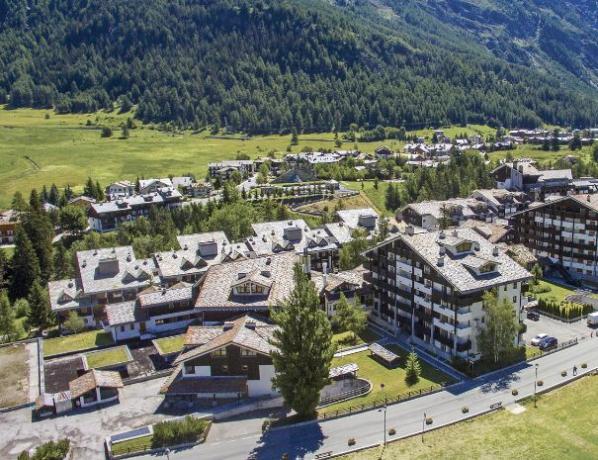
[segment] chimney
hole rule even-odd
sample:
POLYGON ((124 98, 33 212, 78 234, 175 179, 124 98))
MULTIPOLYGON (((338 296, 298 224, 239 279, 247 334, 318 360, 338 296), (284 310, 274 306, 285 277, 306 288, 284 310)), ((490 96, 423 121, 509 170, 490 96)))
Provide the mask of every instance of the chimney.
POLYGON ((444 246, 440 246, 439 249, 439 254, 440 256, 444 256, 446 253, 446 248, 444 246))
POLYGON ((441 267, 444 266, 444 256, 439 256, 437 260, 437 266, 441 267))
POLYGON ((304 264, 304 273, 308 275, 311 271, 311 260, 310 256, 308 252, 308 247, 304 248, 303 258, 304 264))
POLYGON ((445 231, 443 230, 441 230, 439 234, 439 239, 441 239, 441 240, 445 239, 445 231))
POLYGON ((498 246, 495 245, 493 248, 493 256, 498 257, 499 255, 499 250, 498 246))
POLYGON ((458 237, 459 236, 458 233, 457 229, 454 229, 452 233, 453 238, 454 237, 458 237))
POLYGON ((412 225, 408 225, 405 229, 405 233, 410 236, 413 236, 414 234, 414 227, 412 225))
POLYGON ((586 198, 587 202, 590 203, 591 201, 591 195, 588 194, 586 198))
POLYGON ((327 282, 328 266, 327 262, 322 262, 323 281, 323 287, 326 288, 327 286, 327 282))

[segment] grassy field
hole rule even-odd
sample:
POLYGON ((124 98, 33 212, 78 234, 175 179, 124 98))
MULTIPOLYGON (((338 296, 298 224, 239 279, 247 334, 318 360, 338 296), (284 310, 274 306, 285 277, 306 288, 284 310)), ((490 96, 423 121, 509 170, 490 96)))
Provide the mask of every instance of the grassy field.
POLYGON ((0 392, 0 408, 9 407, 26 403, 29 397, 29 358, 27 349, 24 344, 18 344, 0 348, 0 387, 3 389, 0 392))
POLYGON ((359 407, 365 404, 371 404, 377 401, 382 401, 386 398, 396 400, 399 395, 404 396, 411 392, 417 392, 421 390, 428 390, 432 387, 438 387, 441 382, 451 383, 451 378, 443 373, 420 361, 422 369, 421 378, 417 384, 410 386, 405 382, 405 362, 408 351, 393 345, 391 349, 400 356, 400 362, 397 367, 390 369, 383 365, 378 361, 370 356, 370 352, 366 351, 349 355, 339 358, 333 358, 332 367, 352 363, 358 364, 359 368, 358 375, 367 379, 372 383, 373 389, 369 394, 343 402, 325 407, 318 411, 320 414, 333 413, 339 410, 345 410, 351 407, 359 407), (383 390, 381 384, 385 384, 383 390))
POLYGON ((427 433, 423 444, 419 436, 387 445, 383 453, 379 447, 343 457, 346 460, 439 459, 517 459, 536 460, 585 459, 598 458, 598 431, 596 427, 596 419, 595 398, 598 393, 598 378, 588 377, 563 388, 542 396, 538 403, 538 407, 534 408, 532 403, 525 404, 526 411, 518 415, 513 414, 505 410, 427 433))
POLYGON ((342 209, 357 209, 371 207, 371 203, 360 194, 360 195, 351 196, 346 198, 338 198, 319 201, 301 206, 296 210, 303 212, 320 213, 325 211, 329 212, 333 212, 340 201, 342 204, 342 209))
POLYGON ((101 330, 94 330, 76 334, 53 338, 44 340, 44 356, 50 356, 62 353, 79 351, 97 347, 112 345, 113 340, 111 335, 101 330))
POLYGON ((343 181, 343 185, 347 188, 361 192, 361 196, 370 203, 368 206, 372 207, 381 213, 388 216, 392 216, 393 214, 386 206, 385 194, 388 184, 379 180, 377 187, 375 181, 343 181))
POLYGON ((130 359, 128 348, 124 345, 120 346, 97 351, 91 352, 85 355, 89 368, 93 368, 95 369, 114 366, 120 364, 128 362, 130 359))
MULTIPOLYGON (((162 177, 192 172, 201 178, 206 175, 208 162, 234 158, 239 153, 246 153, 251 157, 266 156, 270 151, 285 152, 290 142, 290 135, 257 136, 245 141, 237 137, 233 139, 211 139, 206 131, 196 134, 189 131, 175 134, 158 131, 136 121, 138 128, 130 130, 130 138, 120 139, 120 126, 131 114, 106 113, 58 115, 46 110, 23 109, 9 110, 0 106, 0 178, 0 209, 9 206, 13 193, 18 190, 28 194, 31 188, 38 188, 55 183, 59 186, 70 185, 80 190, 89 175, 104 185, 113 180, 155 176, 162 177), (100 126, 110 126, 115 134, 110 138, 100 138, 100 126), (88 119, 94 126, 86 126, 88 119)), ((305 147, 320 148, 334 148, 334 135, 330 133, 299 135, 299 144, 292 149, 296 152, 305 147)), ((358 148, 371 153, 382 142, 358 143, 358 148)), ((347 145, 340 148, 354 148, 347 145)))
POLYGON ((156 339, 153 342, 157 349, 160 354, 167 354, 179 352, 183 349, 184 344, 185 340, 185 334, 178 335, 156 339))
MULTIPOLYGON (((515 150, 510 151, 514 158, 531 158, 539 162, 541 165, 550 162, 555 162, 559 159, 568 155, 572 155, 578 158, 589 159, 591 149, 588 145, 577 151, 572 151, 566 146, 561 146, 560 150, 556 152, 548 151, 542 151, 541 146, 526 144, 518 146, 515 150)), ((495 152, 489 153, 489 160, 497 160, 504 159, 507 155, 508 151, 499 151, 495 152)))
POLYGON ((113 344, 114 342, 111 335, 101 330, 93 330, 71 335, 53 338, 44 340, 44 355, 49 356, 62 353, 80 351, 98 347, 107 346, 113 344))

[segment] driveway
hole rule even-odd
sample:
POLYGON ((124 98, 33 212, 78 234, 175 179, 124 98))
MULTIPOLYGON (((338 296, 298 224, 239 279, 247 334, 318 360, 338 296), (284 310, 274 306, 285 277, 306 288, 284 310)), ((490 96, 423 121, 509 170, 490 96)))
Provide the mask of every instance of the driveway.
POLYGON ((541 315, 539 321, 534 321, 527 319, 524 320, 527 326, 527 330, 523 337, 526 343, 529 344, 532 338, 541 333, 545 333, 555 337, 558 339, 559 343, 561 343, 577 338, 589 336, 594 330, 587 327, 586 321, 582 320, 572 323, 566 323, 541 315))
POLYGON ((32 409, 28 408, 0 414, 0 459, 15 459, 21 451, 34 447, 42 443, 62 437, 69 437, 76 450, 73 458, 91 460, 105 459, 103 441, 107 435, 129 430, 144 425, 156 422, 162 419, 172 417, 155 413, 163 399, 158 391, 164 379, 158 379, 124 387, 121 394, 121 403, 104 407, 96 410, 77 410, 65 415, 36 421, 32 421, 32 409))

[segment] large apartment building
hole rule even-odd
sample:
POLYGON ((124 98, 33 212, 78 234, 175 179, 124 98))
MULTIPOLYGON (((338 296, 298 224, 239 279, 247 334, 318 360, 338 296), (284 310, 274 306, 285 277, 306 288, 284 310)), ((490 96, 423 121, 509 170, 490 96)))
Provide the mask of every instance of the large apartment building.
POLYGON ((511 218, 515 241, 524 245, 532 251, 545 268, 562 267, 564 276, 589 282, 598 283, 598 195, 570 195, 531 207, 527 210, 516 214, 511 218))
POLYGON ((483 293, 491 289, 496 289, 499 299, 506 299, 513 304, 513 314, 520 318, 522 285, 531 278, 531 274, 473 229, 462 228, 457 230, 426 232, 415 232, 413 227, 409 226, 405 233, 384 242, 367 252, 369 261, 366 265, 372 272, 373 307, 371 320, 393 333, 408 333, 414 342, 448 359, 455 356, 465 359, 476 359, 480 356, 477 338, 484 326, 485 314, 482 303, 483 293))

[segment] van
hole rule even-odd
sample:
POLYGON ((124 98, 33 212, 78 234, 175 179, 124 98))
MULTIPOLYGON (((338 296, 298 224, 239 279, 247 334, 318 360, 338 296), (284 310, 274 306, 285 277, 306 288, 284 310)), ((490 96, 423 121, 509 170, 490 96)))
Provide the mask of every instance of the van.
POLYGON ((594 312, 587 315, 587 323, 588 327, 598 327, 598 312, 594 312))

